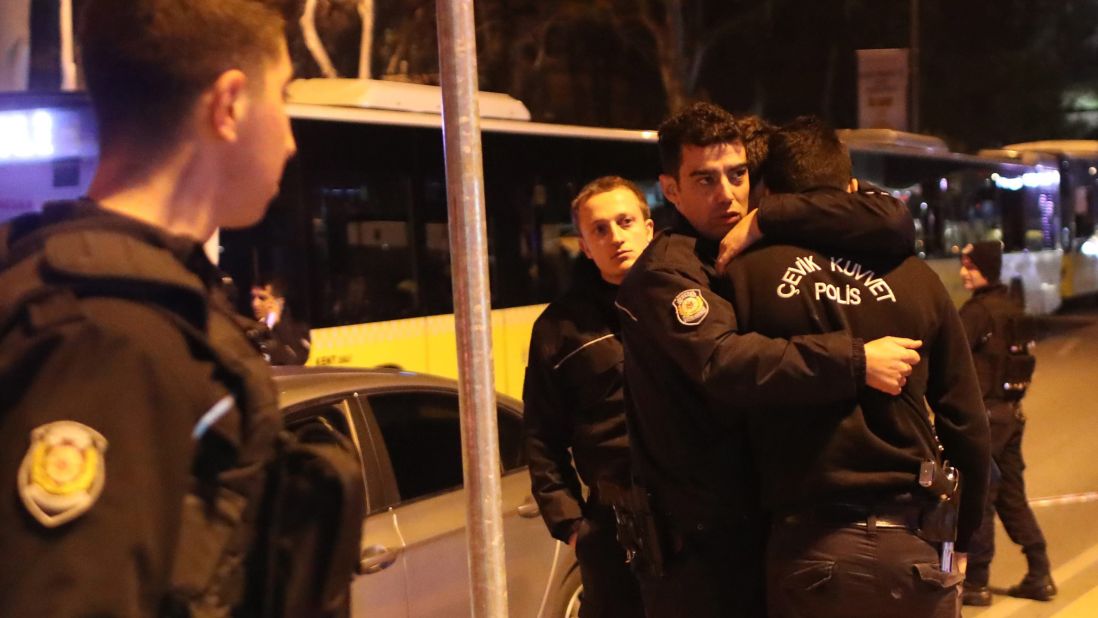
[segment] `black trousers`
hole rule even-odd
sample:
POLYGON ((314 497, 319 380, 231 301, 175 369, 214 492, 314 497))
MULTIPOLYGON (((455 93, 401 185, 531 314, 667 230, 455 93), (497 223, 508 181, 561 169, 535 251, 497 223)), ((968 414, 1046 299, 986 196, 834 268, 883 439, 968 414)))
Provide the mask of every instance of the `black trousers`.
POLYGON ((780 519, 772 526, 766 561, 767 610, 769 618, 959 618, 961 573, 942 573, 937 549, 905 528, 889 528, 866 524, 842 526, 780 519))
POLYGON ((640 580, 647 618, 762 618, 766 616, 763 586, 763 566, 766 526, 760 523, 739 526, 735 529, 687 534, 673 534, 672 546, 665 556, 664 573, 661 577, 643 576, 640 580))
POLYGON ((583 587, 580 618, 643 618, 644 612, 638 582, 627 563, 624 551, 616 539, 616 526, 612 511, 607 508, 593 508, 582 523, 577 535, 576 552, 583 587))
POLYGON ((1027 499, 1023 474, 1025 467, 1022 451, 1022 442, 1026 420, 1017 403, 988 401, 987 406, 990 419, 992 456, 999 473, 993 476, 983 519, 970 543, 967 581, 979 585, 987 585, 989 578, 989 568, 995 552, 994 517, 997 512, 1010 539, 1025 551, 1032 572, 1049 569, 1045 539, 1027 499))

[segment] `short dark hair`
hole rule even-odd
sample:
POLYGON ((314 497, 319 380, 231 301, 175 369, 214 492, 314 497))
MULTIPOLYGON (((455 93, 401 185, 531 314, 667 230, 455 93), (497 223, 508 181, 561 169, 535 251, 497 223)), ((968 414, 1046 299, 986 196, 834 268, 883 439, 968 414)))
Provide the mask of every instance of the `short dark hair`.
POLYGON ((173 144, 187 112, 198 96, 224 72, 235 68, 243 71, 257 83, 261 83, 267 62, 276 58, 285 44, 284 23, 280 14, 259 0, 88 0, 81 13, 80 26, 81 60, 86 83, 97 118, 101 144, 105 148, 126 133, 134 134, 152 147, 173 144))
POLYGON ((846 190, 852 176, 852 166, 848 151, 839 139, 834 129, 816 116, 801 116, 780 128, 770 137, 768 157, 763 170, 764 181, 769 189, 778 193, 800 192, 825 187, 846 190))
POLYGON ((571 219, 578 233, 580 231, 578 211, 591 197, 621 188, 627 189, 637 197, 644 221, 651 219, 651 214, 645 195, 636 184, 624 178, 617 176, 603 176, 591 181, 582 188, 571 203, 571 219))
POLYGON ((778 129, 775 125, 757 115, 741 116, 737 119, 741 132, 746 155, 751 186, 754 187, 760 183, 760 173, 769 153, 769 142, 771 135, 778 129))
POLYGON ((659 128, 659 143, 660 155, 664 173, 668 175, 677 177, 682 161, 682 148, 686 145, 700 147, 723 143, 742 142, 743 136, 735 117, 724 109, 709 103, 699 102, 691 105, 664 121, 659 128))
POLYGON ((259 275, 253 283, 253 287, 261 289, 270 285, 272 297, 285 298, 287 295, 289 287, 284 277, 275 274, 265 273, 259 275))

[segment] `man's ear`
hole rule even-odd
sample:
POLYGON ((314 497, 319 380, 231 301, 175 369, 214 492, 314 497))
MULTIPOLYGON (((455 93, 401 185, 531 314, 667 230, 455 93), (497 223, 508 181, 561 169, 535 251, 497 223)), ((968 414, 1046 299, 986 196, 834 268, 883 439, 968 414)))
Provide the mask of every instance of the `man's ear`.
POLYGON ((593 260, 591 253, 581 234, 579 240, 579 245, 584 255, 589 259, 593 260))
POLYGON ((859 183, 857 179, 852 177, 849 182, 847 189, 847 193, 856 193, 859 187, 859 183))
POLYGON ((203 98, 205 117, 208 121, 207 126, 211 127, 215 135, 223 141, 234 142, 238 139, 240 122, 247 112, 247 77, 241 70, 232 69, 222 73, 207 90, 207 95, 203 98))
POLYGON ((643 221, 647 231, 647 240, 650 241, 653 239, 654 233, 654 221, 650 218, 643 221))
POLYGON ((676 178, 667 174, 661 174, 659 177, 659 182, 663 193, 666 199, 677 206, 679 203, 679 188, 676 178))

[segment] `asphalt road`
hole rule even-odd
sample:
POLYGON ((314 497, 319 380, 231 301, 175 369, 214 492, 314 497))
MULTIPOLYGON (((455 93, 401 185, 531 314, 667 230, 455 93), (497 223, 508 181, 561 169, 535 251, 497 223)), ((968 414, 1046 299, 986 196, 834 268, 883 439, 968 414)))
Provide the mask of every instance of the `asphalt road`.
POLYGON ((1023 404, 1028 420, 1023 446, 1028 496, 1047 539, 1059 596, 1048 604, 1005 597, 1005 589, 1020 580, 1025 572, 1025 560, 1018 547, 1011 543, 999 523, 996 538, 997 554, 991 570, 991 588, 998 593, 990 608, 965 608, 964 616, 981 618, 1098 617, 1098 304, 1091 302, 1043 320, 1042 336, 1035 352, 1038 362, 1033 384, 1023 404))

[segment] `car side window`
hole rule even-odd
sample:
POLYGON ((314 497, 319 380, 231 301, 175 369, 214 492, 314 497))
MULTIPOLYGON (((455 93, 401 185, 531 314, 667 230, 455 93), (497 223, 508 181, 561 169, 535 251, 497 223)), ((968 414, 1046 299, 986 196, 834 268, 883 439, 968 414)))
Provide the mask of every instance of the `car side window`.
MULTIPOLYGON (((285 418, 285 428, 294 434, 301 442, 317 444, 336 441, 335 436, 340 435, 352 445, 361 467, 362 455, 358 438, 348 419, 348 402, 344 400, 336 400, 323 403, 317 403, 292 410, 285 418)), ((371 502, 377 502, 370 497, 371 486, 363 469, 362 480, 367 511, 371 512, 371 502)))
POLYGON ((286 427, 300 438, 308 441, 308 435, 313 435, 312 432, 337 432, 350 439, 352 435, 340 403, 334 402, 314 406, 294 411, 287 420, 286 427))
MULTIPOLYGON (((369 396, 369 403, 385 443, 401 498, 405 501, 461 487, 463 483, 459 402, 455 393, 392 393, 369 396)), ((501 464, 505 472, 520 468, 526 464, 522 440, 522 419, 517 413, 500 407, 498 417, 501 464)))
POLYGON ((410 500, 461 486, 463 481, 459 410, 457 397, 438 393, 394 393, 371 396, 368 400, 383 437, 390 459, 401 499, 410 500))
POLYGON ((527 465, 523 443, 523 422, 520 414, 499 406, 497 418, 499 438, 501 464, 504 472, 510 472, 521 468, 527 465))

